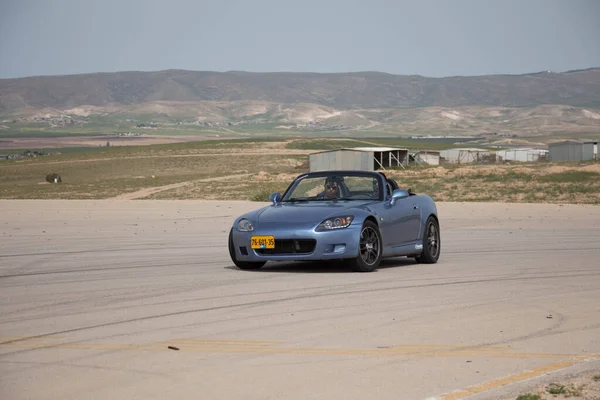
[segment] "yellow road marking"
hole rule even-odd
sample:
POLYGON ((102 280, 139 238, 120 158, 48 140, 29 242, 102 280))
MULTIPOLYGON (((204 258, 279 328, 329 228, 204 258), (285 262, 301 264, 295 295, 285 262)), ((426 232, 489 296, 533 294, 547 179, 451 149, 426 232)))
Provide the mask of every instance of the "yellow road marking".
POLYGON ((483 345, 477 346, 461 346, 441 345, 437 345, 415 344, 397 344, 392 347, 416 347, 420 348, 443 349, 506 349, 512 349, 512 346, 487 346, 483 345))
POLYGON ((61 343, 50 339, 60 339, 64 337, 41 337, 29 339, 25 336, 1 336, 0 340, 8 341, 0 344, 0 348, 38 349, 49 348, 107 351, 165 351, 167 346, 175 346, 186 352, 213 353, 226 353, 284 355, 342 355, 386 357, 486 357, 513 359, 558 359, 560 360, 531 370, 523 371, 513 375, 485 382, 436 397, 440 400, 456 400, 479 393, 528 379, 571 366, 584 360, 599 359, 600 354, 572 354, 520 352, 509 346, 460 346, 413 344, 400 344, 384 348, 368 349, 292 347, 278 347, 284 342, 276 341, 219 340, 181 338, 143 344, 103 343, 80 342, 76 343, 61 343))
POLYGON ((463 389, 443 395, 435 397, 436 399, 445 400, 456 400, 494 389, 524 380, 533 378, 565 368, 569 367, 586 359, 600 358, 600 354, 592 354, 588 355, 580 355, 574 358, 568 360, 564 360, 545 365, 531 370, 526 370, 510 376, 489 381, 463 389))
POLYGON ((279 344, 283 342, 277 341, 254 341, 232 340, 214 340, 192 339, 187 339, 184 338, 180 339, 173 339, 169 341, 159 342, 155 342, 158 343, 170 344, 175 343, 182 343, 194 345, 203 345, 212 344, 228 346, 265 346, 279 344))
POLYGON ((428 345, 406 344, 383 348, 367 349, 292 347, 276 347, 283 342, 275 341, 212 340, 179 338, 171 340, 141 344, 101 343, 80 342, 76 343, 60 343, 36 339, 5 343, 0 343, 0 347, 9 348, 34 349, 53 348, 108 351, 106 350, 128 350, 151 351, 163 350, 170 345, 175 346, 185 351, 211 353, 242 353, 265 354, 336 355, 390 356, 399 357, 475 357, 479 356, 512 359, 539 359, 576 357, 580 354, 544 353, 520 352, 508 347, 462 346, 428 345))
MULTIPOLYGON (((522 353, 508 354, 497 354, 468 352, 432 352, 418 353, 402 351, 395 351, 391 349, 350 349, 318 348, 279 348, 232 346, 221 347, 208 345, 190 345, 171 343, 182 350, 189 352, 214 353, 288 354, 311 355, 349 355, 407 357, 418 358, 441 357, 460 357, 483 356, 508 359, 561 358, 573 355, 565 354, 522 353)), ((83 350, 97 350, 101 351, 116 350, 163 351, 167 345, 166 343, 161 345, 151 343, 147 345, 98 343, 75 343, 55 344, 49 343, 43 344, 35 343, 27 344, 11 343, 0 346, 6 348, 33 349, 53 348, 83 350)))

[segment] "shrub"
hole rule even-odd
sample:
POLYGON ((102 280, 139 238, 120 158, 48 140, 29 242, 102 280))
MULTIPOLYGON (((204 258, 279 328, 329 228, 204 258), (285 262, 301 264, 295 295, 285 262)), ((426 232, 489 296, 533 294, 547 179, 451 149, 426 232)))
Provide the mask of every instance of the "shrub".
POLYGON ((50 183, 57 183, 62 182, 62 179, 60 175, 56 173, 50 173, 46 175, 46 181, 50 183))

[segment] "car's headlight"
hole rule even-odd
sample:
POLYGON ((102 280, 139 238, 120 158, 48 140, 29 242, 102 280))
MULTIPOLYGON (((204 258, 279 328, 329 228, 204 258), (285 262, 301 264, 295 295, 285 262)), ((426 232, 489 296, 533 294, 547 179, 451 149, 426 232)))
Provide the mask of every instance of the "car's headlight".
POLYGON ((353 216, 341 216, 339 217, 335 217, 327 219, 320 223, 317 227, 316 231, 324 231, 340 229, 347 228, 351 224, 353 220, 353 216))
POLYGON ((253 224, 248 220, 246 219, 241 219, 238 223, 238 231, 249 232, 254 230, 253 224))

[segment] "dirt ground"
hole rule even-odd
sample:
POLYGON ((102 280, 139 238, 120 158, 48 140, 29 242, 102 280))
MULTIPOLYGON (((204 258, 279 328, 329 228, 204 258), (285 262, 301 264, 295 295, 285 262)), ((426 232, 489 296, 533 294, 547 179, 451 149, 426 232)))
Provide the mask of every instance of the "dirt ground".
MULTIPOLYGON (((550 383, 540 384, 536 386, 534 390, 527 391, 520 395, 522 397, 518 400, 534 400, 534 396, 538 395, 540 399, 550 399, 563 400, 567 399, 596 400, 600 400, 600 371, 592 371, 568 378, 555 380, 550 383), (533 396, 526 397, 528 394, 533 396)), ((515 398, 513 397, 504 399, 507 400, 515 398)))
MULTIPOLYGON (((174 146, 140 149, 145 144, 197 140, 203 137, 150 136, 111 139, 111 146, 118 146, 123 143, 140 145, 129 151, 101 151, 83 156, 65 154, 54 158, 30 160, 26 159, 0 165, 0 174, 8 178, 0 182, 0 198, 43 198, 176 199, 266 200, 270 192, 284 190, 294 177, 309 169, 308 155, 315 150, 288 148, 291 138, 281 140, 234 143, 215 142, 206 145, 174 146), (43 178, 50 172, 60 173, 64 185, 51 189, 43 178)), ((406 169, 386 170, 386 174, 403 187, 410 188, 415 192, 429 194, 437 201, 487 201, 541 203, 600 204, 600 164, 592 162, 555 165, 550 163, 519 164, 443 165, 435 167, 410 166, 406 169)), ((47 146, 87 145, 95 140, 98 145, 106 145, 106 137, 81 138, 12 139, 14 147, 27 148, 32 144, 41 145, 40 140, 48 140, 47 146)), ((206 136, 206 142, 219 138, 206 136)))

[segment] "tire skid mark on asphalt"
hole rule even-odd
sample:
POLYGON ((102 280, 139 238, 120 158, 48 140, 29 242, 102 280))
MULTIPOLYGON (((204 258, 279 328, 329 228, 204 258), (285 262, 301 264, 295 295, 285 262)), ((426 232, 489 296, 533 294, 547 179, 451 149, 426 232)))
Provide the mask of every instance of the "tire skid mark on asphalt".
MULTIPOLYGON (((531 252, 535 253, 540 251, 549 252, 568 252, 591 251, 598 252, 598 247, 592 247, 546 248, 535 248, 519 249, 511 248, 501 249, 497 248, 491 249, 483 249, 477 250, 473 249, 457 250, 446 250, 444 254, 463 254, 466 256, 473 253, 482 254, 505 254, 508 252, 513 252, 524 253, 531 252)), ((0 258, 11 258, 37 256, 45 256, 65 254, 78 254, 101 253, 127 251, 139 251, 156 250, 155 246, 138 248, 116 248, 96 249, 78 250, 31 253, 1 254, 0 258)), ((214 248, 214 245, 209 245, 196 244, 184 246, 160 246, 161 249, 169 250, 178 249, 214 248)))
MULTIPOLYGON (((272 305, 282 302, 305 299, 313 299, 317 297, 324 297, 383 291, 414 288, 446 286, 458 284, 467 284, 485 282, 505 281, 538 279, 549 279, 559 277, 588 276, 597 274, 571 274, 567 275, 540 277, 493 279, 494 280, 485 279, 461 281, 437 283, 422 285, 395 286, 391 287, 354 290, 301 295, 287 297, 276 299, 264 300, 235 304, 231 304, 188 310, 183 310, 175 312, 146 316, 120 321, 116 321, 100 324, 85 326, 71 329, 32 336, 30 338, 40 338, 68 333, 76 332, 143 321, 167 317, 183 315, 202 312, 222 310, 243 307, 254 307, 264 305, 272 305)), ((541 335, 538 334, 528 335, 525 338, 544 336, 552 333, 551 330, 557 327, 544 329, 541 335)), ((7 344, 22 341, 28 339, 18 339, 10 341, 4 342, 0 344, 7 344)))
POLYGON ((43 348, 100 351, 110 350, 115 351, 165 351, 169 345, 177 346, 181 351, 199 353, 240 353, 286 355, 292 354, 301 355, 352 355, 380 357, 384 356, 403 357, 483 357, 514 359, 539 359, 570 358, 567 362, 600 357, 600 354, 576 354, 521 352, 513 350, 507 346, 458 346, 405 344, 382 348, 324 348, 302 347, 277 347, 283 343, 278 341, 211 340, 177 339, 142 344, 126 343, 91 343, 87 342, 69 343, 53 343, 49 341, 40 339, 33 341, 0 343, 0 348, 42 349, 43 348))
POLYGON ((498 249, 500 248, 488 249, 480 249, 450 250, 445 250, 444 253, 447 254, 463 254, 467 256, 474 253, 479 254, 498 254, 505 255, 508 253, 538 253, 541 251, 548 253, 561 252, 572 252, 589 251, 598 252, 598 247, 592 247, 578 246, 580 247, 559 248, 555 247, 551 248, 528 248, 524 249, 512 248, 498 249))
MULTIPOLYGON (((219 288, 248 283, 249 279, 232 279, 224 283, 217 284, 211 282, 200 284, 195 283, 186 285, 181 285, 167 291, 157 290, 159 295, 169 296, 175 294, 181 294, 185 292, 195 292, 207 288, 219 288)), ((8 316, 14 314, 21 314, 29 311, 44 310, 45 315, 41 316, 33 316, 25 318, 21 315, 16 319, 12 320, 8 319, 0 319, 0 323, 6 323, 30 320, 34 320, 48 316, 47 311, 48 307, 52 307, 69 305, 81 303, 82 299, 79 298, 72 300, 57 302, 53 300, 49 303, 27 308, 4 312, 2 316, 8 316)), ((224 296, 195 297, 191 299, 154 302, 153 305, 164 305, 192 301, 202 301, 219 300, 235 298, 245 298, 250 294, 246 293, 240 293, 224 296)), ((154 290, 151 294, 131 296, 140 292, 137 289, 133 290, 127 290, 117 296, 126 296, 125 300, 130 301, 149 299, 150 298, 155 299, 157 295, 154 290)), ((283 289, 264 291, 260 292, 259 295, 296 292, 301 292, 308 289, 321 290, 329 290, 331 286, 317 286, 312 288, 305 287, 294 289, 283 289)), ((85 294, 88 299, 91 293, 98 292, 100 295, 90 300, 97 301, 109 299, 114 301, 115 297, 114 293, 106 295, 104 289, 96 291, 86 291, 85 294)), ((70 316, 80 314, 85 312, 61 314, 55 316, 70 316)), ((113 310, 125 309, 130 307, 126 305, 119 307, 113 308, 113 310)), ((332 285, 336 287, 344 287, 344 285, 332 285)), ((255 296, 258 293, 250 293, 255 296)), ((267 280, 262 277, 261 281, 267 280)), ((273 275, 272 279, 276 279, 273 275)), ((260 280, 257 276, 256 280, 260 280)))
POLYGON ((58 274, 94 272, 103 272, 108 271, 150 268, 170 268, 182 266, 198 265, 198 261, 196 258, 194 261, 182 263, 182 262, 164 264, 144 265, 125 266, 113 267, 90 268, 82 269, 64 270, 44 271, 14 274, 0 275, 0 279, 32 276, 49 275, 58 274))
MULTIPOLYGON (((211 281, 207 282, 196 282, 184 284, 163 293, 166 294, 182 294, 182 288, 189 287, 191 292, 209 288, 217 288, 242 284, 254 281, 266 282, 270 278, 261 277, 257 277, 253 280, 240 278, 228 280, 224 283, 217 284, 211 281)), ((71 283, 79 283, 79 280, 69 281, 37 282, 27 285, 10 285, 11 288, 22 286, 50 285, 54 284, 71 283)), ((260 294, 290 293, 290 291, 301 291, 307 289, 306 287, 294 289, 282 289, 260 292, 260 294)), ((119 276, 112 277, 100 277, 97 279, 87 279, 86 281, 120 280, 124 278, 119 276)), ((225 298, 222 296, 212 296, 208 297, 198 297, 191 300, 212 300, 225 298)), ((105 288, 91 291, 85 291, 86 296, 95 292, 102 294, 106 292, 105 288)), ((241 293, 226 296, 227 298, 242 297, 247 297, 249 293, 241 293)), ((75 303, 81 300, 71 300, 71 301, 51 303, 54 305, 59 305, 75 303)), ((139 299, 150 298, 155 298, 155 293, 148 295, 142 295, 135 298, 139 299)), ((163 265, 170 268, 186 264, 175 264, 163 265)), ((327 286, 317 286, 312 289, 325 289, 330 288, 327 286)), ((101 295, 100 298, 113 298, 113 295, 101 295)), ((121 267, 122 269, 133 268, 143 268, 136 266, 130 267, 121 267)), ((140 293, 137 289, 125 293, 140 293)), ((172 303, 167 301, 159 304, 167 304, 172 303)), ((198 275, 198 271, 194 271, 194 275, 198 275)), ((274 275, 271 279, 277 279, 274 275)), ((101 272, 106 270, 104 269, 98 271, 101 272)), ((333 285, 338 286, 344 287, 342 285, 333 285)), ((32 307, 34 309, 40 307, 32 307)), ((8 312, 5 315, 12 313, 8 312)), ((162 265, 156 267, 163 267, 162 265)))
MULTIPOLYGON (((181 294, 185 292, 196 292, 203 289, 210 288, 212 289, 248 283, 248 279, 234 279, 218 285, 213 282, 202 284, 194 284, 184 285, 185 289, 180 286, 167 291, 157 289, 158 293, 152 292, 148 294, 138 295, 139 291, 138 289, 126 291, 117 295, 111 294, 104 294, 106 291, 102 289, 97 291, 100 295, 96 297, 90 298, 90 294, 94 292, 85 292, 86 300, 96 302, 104 300, 109 300, 114 301, 116 297, 125 297, 125 301, 134 301, 150 299, 154 299, 158 296, 169 296, 175 294, 181 294)), ((28 321, 49 317, 61 317, 77 315, 88 312, 86 311, 49 315, 47 311, 49 307, 68 306, 81 303, 83 300, 79 298, 72 300, 57 302, 48 299, 47 303, 27 308, 3 312, 2 317, 18 314, 19 318, 9 319, 0 318, 0 324, 28 321), (43 310, 45 315, 23 317, 22 313, 34 311, 43 310)), ((205 297, 180 299, 176 300, 153 302, 152 305, 162 305, 173 304, 192 301, 206 301, 219 299, 223 299, 223 296, 205 297)), ((311 288, 304 288, 273 290, 260 292, 260 295, 282 293, 289 293, 293 291, 304 291, 311 288)), ((227 295, 225 298, 229 298, 248 297, 248 293, 227 295)), ((130 305, 126 305, 110 308, 114 310, 129 309, 130 305)), ((327 287, 316 287, 311 289, 319 289, 328 288, 327 287)))
POLYGON ((559 361, 529 370, 525 370, 512 375, 488 381, 462 389, 433 397, 430 399, 441 400, 459 400, 480 393, 529 379, 535 378, 545 374, 555 372, 561 369, 567 368, 579 363, 600 359, 600 354, 589 354, 587 355, 578 355, 566 360, 559 361))
MULTIPOLYGON (((118 366, 112 367, 84 364, 76 362, 82 358, 71 359, 70 362, 60 361, 59 362, 53 361, 48 362, 38 361, 18 361, 14 360, 2 362, 0 364, 3 364, 15 366, 23 366, 27 369, 33 368, 56 367, 56 366, 65 367, 81 370, 110 371, 122 372, 124 370, 118 366)), ((127 372, 139 375, 153 377, 164 378, 164 374, 151 372, 137 369, 127 368, 127 372)), ((24 371, 16 368, 10 368, 12 370, 4 372, 3 378, 7 378, 7 376, 12 374, 17 375, 21 374, 24 371)))
MULTIPOLYGON (((150 320, 166 317, 184 315, 201 312, 222 310, 234 308, 242 306, 257 305, 265 304, 266 305, 273 304, 282 301, 288 301, 316 297, 313 295, 300 295, 298 296, 272 300, 266 300, 237 304, 229 304, 223 305, 190 310, 184 310, 175 312, 153 315, 142 317, 134 318, 122 321, 115 321, 106 323, 73 328, 57 332, 53 332, 45 334, 41 334, 24 338, 5 341, 0 343, 0 345, 4 345, 22 342, 32 339, 44 338, 46 337, 69 333, 78 332, 100 328, 150 320)), ((19 351, 10 353, 0 354, 0 357, 7 355, 20 353, 28 350, 19 351)), ((54 344, 47 345, 42 348, 51 348, 57 346, 54 344)))
MULTIPOLYGON (((21 339, 29 340, 32 337, 28 336, 12 336, 2 335, 4 336, 0 336, 0 344, 2 344, 2 341, 6 340, 21 339)), ((65 337, 63 336, 47 336, 43 338, 46 339, 61 339, 65 337)))
MULTIPOLYGON (((321 290, 323 293, 314 293, 318 295, 336 294, 330 291, 335 287, 347 289, 354 287, 358 287, 363 285, 363 283, 359 284, 347 284, 320 286, 313 287, 307 289, 321 290)), ((45 304, 45 305, 38 306, 22 310, 17 310, 13 312, 8 312, 4 314, 7 316, 14 313, 19 314, 23 312, 39 309, 45 309, 49 306, 45 304)), ((78 299, 74 300, 50 304, 50 306, 65 305, 78 303, 82 300, 78 299)), ((275 290, 259 293, 262 295, 266 294, 289 293, 291 289, 286 289, 284 290, 275 290)), ((200 298, 195 298, 192 300, 210 300, 221 299, 221 297, 204 297, 200 298)), ((162 305, 181 302, 180 300, 152 303, 162 305)), ((245 297, 249 295, 246 293, 239 294, 228 296, 228 298, 241 297, 245 297)), ((247 282, 241 279, 234 281, 229 281, 227 285, 247 282)), ((388 283, 390 280, 380 280, 370 282, 371 284, 388 283)), ((176 290, 167 292, 166 294, 180 293, 182 288, 178 287, 176 290)), ((498 275, 493 277, 488 281, 493 281, 498 279, 502 279, 506 278, 498 275)), ((154 293, 152 296, 140 296, 134 299, 144 299, 150 297, 155 297, 154 293)), ((106 298, 111 298, 114 296, 101 296, 95 300, 106 298)), ((34 320, 40 317, 37 316, 28 318, 28 320, 34 320)), ((139 268, 136 266, 134 267, 120 267, 123 268, 139 268)), ((194 290, 200 288, 195 284, 194 290)), ((308 288, 300 288, 296 290, 305 290, 308 288)), ((539 278, 538 276, 532 275, 532 278, 539 278)), ((137 293, 136 291, 125 293, 137 293)), ((432 285, 429 283, 422 286, 432 285)), ((421 280, 421 278, 412 280, 421 280)), ((12 321, 3 321, 3 323, 12 321)), ((22 320, 21 316, 18 320, 22 320)))
MULTIPOLYGON (((516 281, 537 280, 544 279, 567 278, 587 276, 598 276, 600 272, 593 271, 589 273, 571 274, 558 274, 542 276, 534 276, 497 277, 490 279, 481 279, 463 280, 447 282, 410 285, 378 288, 353 291, 327 293, 323 295, 340 295, 356 293, 364 293, 376 291, 381 291, 416 288, 444 286, 479 283, 493 282, 516 281)), ((59 273, 73 273, 88 272, 91 270, 65 270, 63 271, 50 271, 43 273, 35 273, 20 275, 20 276, 41 275, 59 273)), ((119 267, 115 269, 153 268, 151 266, 132 266, 130 267, 119 267)), ((187 264, 172 264, 156 267, 170 267, 187 264)), ((103 277, 96 280, 117 279, 112 277, 103 277)), ((111 268, 101 268, 96 271, 106 271, 111 270, 111 268)), ((291 298, 289 299, 276 299, 272 301, 293 300, 297 298, 291 298)), ((0 278, 13 278, 18 276, 0 276, 0 278)), ((52 282, 52 284, 70 283, 63 281, 58 282, 52 282)), ((79 281, 72 281, 73 284, 79 281)), ((88 281, 95 281, 93 280, 85 280, 88 281)))
MULTIPOLYGON (((131 248, 119 247, 115 248, 115 247, 100 249, 74 250, 66 251, 45 252, 33 253, 27 253, 5 254, 0 255, 0 258, 13 258, 20 257, 41 256, 45 256, 67 254, 78 254, 101 253, 131 251, 141 251, 156 250, 156 246, 148 246, 144 247, 135 247, 131 248)), ((184 246, 179 245, 165 246, 160 246, 160 250, 186 249, 209 248, 214 248, 214 245, 193 244, 184 246)))

